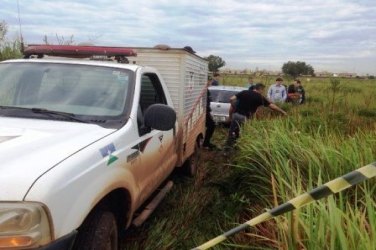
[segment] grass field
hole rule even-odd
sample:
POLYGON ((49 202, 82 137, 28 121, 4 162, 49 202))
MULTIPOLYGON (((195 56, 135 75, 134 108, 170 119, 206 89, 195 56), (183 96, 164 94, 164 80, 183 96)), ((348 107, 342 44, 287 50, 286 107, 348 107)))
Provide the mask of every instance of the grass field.
MULTIPOLYGON (((328 181, 368 164, 376 161, 376 103, 373 98, 376 94, 376 80, 340 79, 302 79, 307 95, 307 102, 303 105, 285 104, 281 106, 290 114, 286 118, 262 108, 257 118, 244 125, 237 147, 229 157, 224 157, 221 151, 204 151, 202 155, 203 159, 198 177, 194 180, 173 175, 176 184, 164 203, 160 206, 150 220, 140 228, 130 230, 126 239, 128 249, 190 249, 264 212, 328 181)), ((376 244, 376 180, 373 178, 336 195, 317 201, 302 208, 267 221, 236 235, 213 248, 216 249, 373 249, 376 244)), ((215 132, 214 142, 218 145, 223 145, 227 132, 227 128, 219 127, 215 132)), ((248 77, 239 78, 224 76, 221 82, 243 86, 248 77)), ((255 82, 262 82, 269 86, 273 79, 255 78, 255 82)))
MULTIPOLYGON (((376 88, 374 81, 328 79, 324 82, 309 81, 304 85, 308 94, 307 104, 299 106, 285 106, 289 111, 289 118, 274 117, 268 112, 260 119, 247 124, 244 128, 242 137, 239 143, 238 163, 235 171, 242 179, 239 192, 248 197, 253 197, 261 207, 272 207, 289 200, 295 196, 360 167, 376 161, 376 102, 372 101, 376 88)), ((281 249, 373 249, 376 245, 376 205, 375 201, 376 187, 376 180, 371 180, 352 189, 266 223, 252 230, 249 235, 249 241, 259 239, 269 247, 281 249), (265 235, 265 227, 271 229, 265 235)))

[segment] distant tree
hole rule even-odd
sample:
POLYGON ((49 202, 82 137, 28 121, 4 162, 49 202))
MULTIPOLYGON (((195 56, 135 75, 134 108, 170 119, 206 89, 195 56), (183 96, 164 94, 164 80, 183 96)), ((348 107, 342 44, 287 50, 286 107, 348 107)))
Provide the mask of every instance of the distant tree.
POLYGON ((300 75, 314 75, 314 70, 312 66, 303 62, 298 61, 296 62, 288 61, 288 62, 283 64, 282 68, 282 72, 295 78, 296 77, 300 75))
POLYGON ((209 71, 213 72, 217 72, 219 68, 220 68, 226 65, 226 63, 221 57, 212 55, 207 56, 209 57, 203 57, 208 61, 208 65, 209 71))

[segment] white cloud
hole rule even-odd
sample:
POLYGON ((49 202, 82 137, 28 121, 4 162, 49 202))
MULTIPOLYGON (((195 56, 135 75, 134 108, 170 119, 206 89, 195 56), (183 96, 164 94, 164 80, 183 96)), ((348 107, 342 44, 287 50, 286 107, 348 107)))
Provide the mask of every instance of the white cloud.
MULTIPOLYGON (((38 0, 19 0, 23 37, 28 43, 41 43, 44 35, 48 36, 51 41, 57 35, 69 38, 72 34, 76 43, 92 40, 99 45, 134 46, 151 46, 162 43, 177 47, 188 45, 194 48, 199 55, 206 56, 212 54, 220 56, 227 62, 227 67, 244 68, 268 67, 280 70, 283 63, 289 60, 304 60, 315 68, 332 68, 351 71, 355 68, 350 61, 355 61, 358 72, 376 74, 376 18, 374 14, 376 10, 376 3, 372 0, 330 0, 313 0, 300 2, 289 0, 265 0, 253 1, 231 0, 175 0, 172 4, 171 0, 130 0, 126 1, 118 0, 109 1, 105 0, 56 0, 52 1, 38 0)), ((16 0, 1 0, 0 17, 9 24, 9 33, 12 38, 19 30, 16 0)))

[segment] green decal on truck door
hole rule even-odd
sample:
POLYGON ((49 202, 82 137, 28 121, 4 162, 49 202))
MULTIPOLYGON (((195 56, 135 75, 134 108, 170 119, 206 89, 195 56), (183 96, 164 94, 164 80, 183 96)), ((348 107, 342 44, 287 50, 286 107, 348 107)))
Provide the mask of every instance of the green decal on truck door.
POLYGON ((101 154, 103 158, 109 156, 109 158, 107 162, 107 166, 114 162, 119 158, 113 155, 112 155, 116 150, 115 145, 112 143, 100 149, 101 154))

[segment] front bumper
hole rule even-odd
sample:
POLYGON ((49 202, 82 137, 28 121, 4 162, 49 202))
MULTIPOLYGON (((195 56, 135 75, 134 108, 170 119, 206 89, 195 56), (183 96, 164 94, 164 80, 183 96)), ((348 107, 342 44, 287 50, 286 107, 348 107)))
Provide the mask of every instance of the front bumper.
POLYGON ((39 250, 68 250, 72 249, 74 242, 74 241, 76 237, 77 233, 76 229, 69 234, 62 237, 54 241, 47 245, 40 248, 37 249, 39 250))

